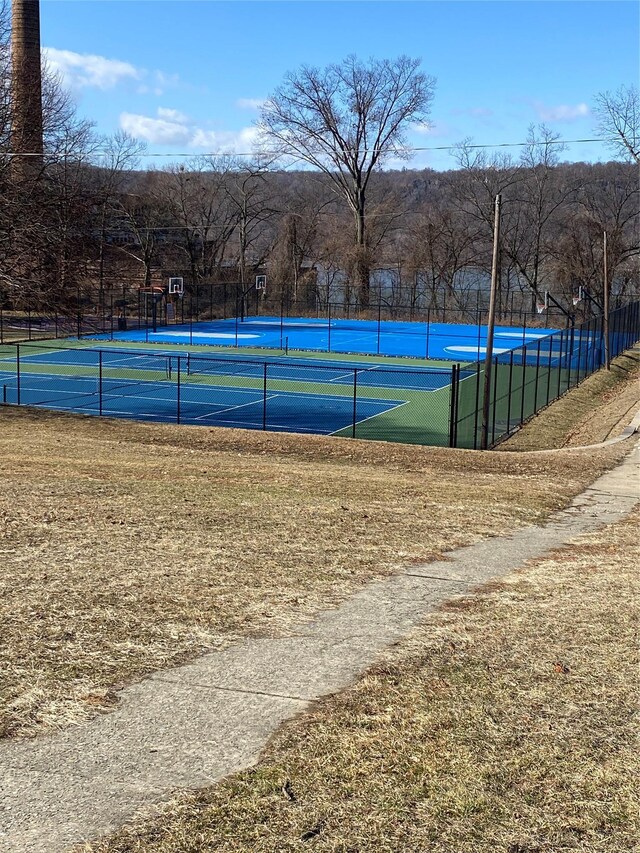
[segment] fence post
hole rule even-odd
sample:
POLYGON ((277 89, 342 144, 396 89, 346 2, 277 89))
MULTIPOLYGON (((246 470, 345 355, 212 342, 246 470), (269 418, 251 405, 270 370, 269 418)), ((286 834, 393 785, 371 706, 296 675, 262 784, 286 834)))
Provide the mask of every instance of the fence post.
POLYGON ((498 362, 499 364, 498 356, 495 356, 494 360, 493 381, 493 408, 491 434, 492 435, 490 447, 495 443, 495 429, 497 409, 497 397, 498 375, 498 362))
POLYGON ((357 380, 358 368, 354 368, 353 396, 353 419, 352 434, 352 438, 356 437, 357 406, 357 380))
POLYGON ((507 435, 511 432, 510 422, 511 418, 511 405, 512 387, 513 365, 513 349, 510 352, 509 377, 508 387, 507 410, 507 435))
POLYGON ((558 379, 557 388, 556 399, 560 397, 561 391, 561 383, 563 359, 564 341, 564 334, 563 330, 560 330, 560 343, 558 365, 558 379))
POLYGON ((331 350, 331 303, 329 299, 328 304, 328 338, 327 351, 330 352, 331 350))
POLYGON ((426 358, 429 359, 429 349, 430 327, 430 309, 428 306, 427 311, 426 337, 426 358))
POLYGON ((481 363, 482 362, 478 361, 476 371, 476 393, 475 408, 474 431, 474 438, 473 449, 477 449, 477 443, 478 423, 480 411, 479 412, 480 400, 480 385, 481 363))
MULTIPOLYGON (((182 356, 177 356, 177 368, 176 387, 177 391, 176 402, 176 420, 179 425, 181 421, 181 370, 182 356)), ((168 357, 171 359, 171 356, 168 357)))
POLYGON ((98 352, 99 394, 99 415, 102 416, 103 412, 103 353, 101 349, 98 352))
POLYGON ((17 394, 17 405, 20 405, 21 401, 21 385, 20 362, 20 345, 16 343, 16 372, 17 394))
POLYGON ((522 363, 522 390, 521 401, 520 422, 520 426, 524 421, 525 402, 526 392, 527 362, 527 347, 525 346, 522 350, 523 354, 522 363))
POLYGON ((378 306, 378 311, 377 334, 377 354, 380 355, 380 346, 381 324, 381 302, 379 299, 378 306))
POLYGON ((534 406, 533 413, 535 414, 538 410, 538 393, 539 381, 540 363, 540 359, 541 339, 538 339, 537 346, 536 365, 536 369, 534 389, 534 406))
POLYGON ((268 365, 265 360, 263 367, 264 368, 263 373, 263 430, 266 431, 267 427, 267 377, 268 365))
POLYGON ((454 448, 457 443, 457 417, 458 399, 459 377, 460 365, 453 364, 451 370, 450 412, 449 437, 449 447, 454 448))

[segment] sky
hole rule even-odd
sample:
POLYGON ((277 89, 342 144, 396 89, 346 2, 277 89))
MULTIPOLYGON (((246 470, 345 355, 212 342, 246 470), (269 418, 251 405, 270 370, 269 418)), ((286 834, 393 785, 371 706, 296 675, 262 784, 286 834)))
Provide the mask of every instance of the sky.
MULTIPOLYGON (((251 153, 256 140, 255 124, 261 105, 290 72, 305 64, 321 68, 355 53, 360 59, 390 59, 404 54, 421 60, 421 70, 437 79, 429 126, 410 126, 407 140, 413 151, 406 167, 444 169, 456 167, 452 151, 432 150, 455 145, 465 138, 486 145, 523 142, 530 124, 543 124, 566 140, 592 139, 596 134, 591 110, 595 94, 637 83, 640 64, 640 5, 634 0, 433 0, 290 0, 286 2, 250 0, 41 0, 41 41, 50 67, 59 72, 75 99, 80 116, 94 121, 98 132, 110 135, 121 129, 147 142, 148 163, 160 167, 188 156, 220 152, 251 153)), ((612 159, 605 148, 598 142, 569 144, 561 159, 593 161, 612 159)), ((502 150, 518 157, 519 148, 502 150)))

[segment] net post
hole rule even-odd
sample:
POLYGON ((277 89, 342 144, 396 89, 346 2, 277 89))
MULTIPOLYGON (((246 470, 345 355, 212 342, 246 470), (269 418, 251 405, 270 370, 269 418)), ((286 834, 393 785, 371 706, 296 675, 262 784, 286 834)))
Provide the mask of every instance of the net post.
POLYGON ((353 415, 352 434, 352 438, 356 437, 357 408, 357 382, 358 368, 354 368, 353 391, 353 415))
POLYGON ((99 415, 102 416, 103 412, 103 353, 101 348, 98 352, 98 362, 99 404, 99 415))
POLYGON ((263 367, 263 431, 266 431, 267 427, 267 387, 268 365, 265 360, 263 367))
POLYGON ((20 344, 16 344, 16 379, 17 389, 16 387, 17 395, 17 405, 20 405, 21 401, 21 384, 20 361, 20 344))

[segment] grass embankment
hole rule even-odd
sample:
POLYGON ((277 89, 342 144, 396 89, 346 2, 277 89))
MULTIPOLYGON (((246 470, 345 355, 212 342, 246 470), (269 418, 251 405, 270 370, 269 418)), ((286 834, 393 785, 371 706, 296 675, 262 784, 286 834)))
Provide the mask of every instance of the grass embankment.
POLYGON ((587 445, 618 436, 630 422, 640 407, 640 349, 628 351, 612 361, 611 371, 601 370, 587 378, 584 382, 543 411, 526 424, 512 437, 500 445, 500 450, 513 451, 525 451, 587 445))
POLYGON ((8 407, 1 410, 0 455, 0 546, 3 570, 0 579, 0 667, 4 673, 0 695, 0 731, 5 735, 29 735, 51 726, 63 726, 91 715, 115 701, 113 687, 247 635, 282 632, 319 610, 339 602, 375 576, 386 575, 409 563, 426 561, 450 549, 542 519, 569 500, 626 451, 619 445, 578 458, 569 452, 540 457, 445 450, 314 437, 105 421, 8 407))
POLYGON ((313 712, 286 724, 267 748, 256 768, 233 776, 215 788, 175 800, 151 820, 133 826, 90 848, 95 853, 245 853, 284 853, 307 850, 358 853, 534 853, 620 853, 633 850, 640 834, 640 806, 637 780, 640 769, 636 730, 638 655, 636 637, 640 606, 638 516, 581 539, 470 597, 451 602, 397 648, 387 662, 366 674, 352 689, 319 703, 313 712))

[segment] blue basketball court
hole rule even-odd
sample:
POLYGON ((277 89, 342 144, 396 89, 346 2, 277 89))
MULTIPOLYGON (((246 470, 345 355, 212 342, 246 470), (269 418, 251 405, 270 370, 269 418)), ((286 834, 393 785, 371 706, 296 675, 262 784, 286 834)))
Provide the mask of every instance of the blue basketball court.
MULTIPOLYGON (((450 361, 473 361, 484 358, 486 350, 487 327, 455 324, 390 321, 302 318, 281 318, 273 315, 242 320, 238 318, 159 327, 155 331, 145 328, 116 332, 111 335, 98 335, 93 339, 170 344, 268 348, 281 351, 302 350, 438 359, 450 361)), ((494 354, 499 355, 547 337, 553 333, 554 329, 497 326, 494 335, 494 354)))

